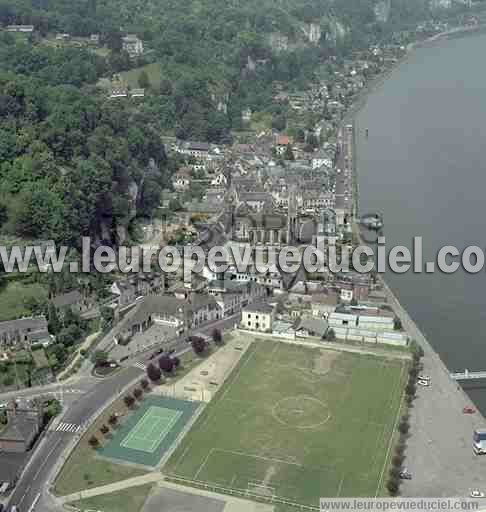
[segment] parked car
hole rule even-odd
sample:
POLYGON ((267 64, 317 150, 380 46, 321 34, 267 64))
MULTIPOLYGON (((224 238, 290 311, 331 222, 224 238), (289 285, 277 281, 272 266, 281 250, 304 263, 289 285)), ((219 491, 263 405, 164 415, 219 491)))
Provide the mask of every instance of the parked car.
POLYGON ((421 386, 426 387, 430 386, 430 381, 426 380, 419 379, 417 382, 417 384, 421 386))
POLYGON ((470 406, 465 406, 463 409, 463 413, 466 414, 473 414, 477 411, 476 410, 474 407, 470 406))
POLYGON ((418 378, 418 380, 422 380, 430 382, 431 379, 430 376, 426 375, 419 375, 418 378))
POLYGON ((402 479, 407 480, 411 480, 412 478, 412 474, 407 470, 409 469, 405 468, 400 472, 399 477, 402 479))
POLYGON ((485 493, 481 491, 476 489, 477 490, 471 490, 470 495, 470 497, 475 498, 483 498, 485 497, 485 493))

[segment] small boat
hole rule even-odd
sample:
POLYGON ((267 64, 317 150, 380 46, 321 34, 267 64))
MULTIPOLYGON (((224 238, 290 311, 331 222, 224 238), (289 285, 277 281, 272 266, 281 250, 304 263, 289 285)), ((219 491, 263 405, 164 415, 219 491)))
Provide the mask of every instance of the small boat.
POLYGON ((368 138, 369 134, 369 129, 366 129, 366 138, 368 138))

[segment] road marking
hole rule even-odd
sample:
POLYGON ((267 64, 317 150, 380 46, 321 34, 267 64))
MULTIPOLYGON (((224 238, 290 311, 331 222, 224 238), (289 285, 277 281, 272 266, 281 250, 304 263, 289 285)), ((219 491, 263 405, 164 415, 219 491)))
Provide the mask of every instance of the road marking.
POLYGON ((81 426, 76 424, 70 423, 68 423, 60 422, 55 431, 60 432, 73 433, 77 433, 81 428, 81 426))
POLYGON ((51 456, 54 451, 63 440, 61 439, 60 438, 57 442, 49 452, 45 458, 43 462, 39 468, 37 472, 34 476, 32 481, 34 482, 36 480, 40 473, 41 472, 48 461, 50 456, 51 456))
POLYGON ((33 502, 28 512, 33 512, 41 496, 41 495, 39 492, 36 497, 35 497, 33 502))
POLYGON ((135 367, 144 371, 146 370, 146 366, 145 364, 141 362, 138 362, 134 364, 135 367))

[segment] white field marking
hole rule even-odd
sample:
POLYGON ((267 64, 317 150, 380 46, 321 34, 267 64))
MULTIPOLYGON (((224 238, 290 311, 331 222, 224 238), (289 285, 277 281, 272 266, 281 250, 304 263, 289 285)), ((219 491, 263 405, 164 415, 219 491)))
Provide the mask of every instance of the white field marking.
MULTIPOLYGON (((386 454, 383 466, 378 483, 375 495, 375 499, 377 496, 380 488, 386 466, 391 449, 392 444, 393 440, 393 435, 390 435, 390 439, 388 444, 388 448, 386 454)), ((401 399, 398 406, 397 411, 396 418, 393 427, 392 434, 396 430, 399 420, 404 394, 402 393, 401 399)), ((399 382, 401 382, 404 366, 402 362, 402 370, 401 370, 399 382)))
MULTIPOLYGON (((397 393, 400 395, 400 389, 402 385, 402 378, 405 367, 403 362, 400 363, 401 369, 400 374, 395 386, 393 392, 390 397, 390 404, 389 409, 391 413, 394 399, 397 393)), ((386 427, 389 425, 385 425, 383 433, 382 440, 385 440, 386 436, 386 427)), ((375 464, 378 458, 378 452, 379 451, 375 450, 375 461, 372 463, 375 464)), ((399 414, 401 411, 401 406, 402 404, 401 399, 398 408, 399 414)), ((390 435, 393 439, 393 431, 394 433, 393 426, 390 435)))
POLYGON ((230 487, 233 487, 233 485, 237 477, 236 473, 234 476, 233 474, 233 476, 230 483, 230 487))
MULTIPOLYGON (((375 440, 375 448, 373 452, 373 457, 372 462, 370 466, 372 472, 378 458, 380 442, 384 440, 386 436, 386 430, 390 423, 386 423, 382 426, 383 430, 381 436, 377 436, 375 440)), ((394 398, 397 391, 400 387, 403 370, 403 365, 402 370, 399 377, 394 385, 391 393, 389 397, 389 404, 388 409, 391 410, 393 405, 394 398)), ((389 367, 383 365, 385 372, 388 371, 389 367)), ((391 434, 393 437, 393 430, 391 434)))
POLYGON ((145 423, 148 419, 151 423, 153 420, 151 413, 147 418, 147 413, 149 413, 155 408, 150 408, 144 415, 134 428, 123 441, 120 446, 130 449, 137 449, 146 452, 153 453, 155 449, 165 437, 169 431, 181 416, 183 411, 174 411, 173 416, 155 416, 156 419, 170 420, 165 425, 163 431, 158 431, 161 423, 155 422, 145 436, 139 436, 139 430, 145 428, 145 423), (140 449, 127 446, 132 440, 145 441, 151 442, 150 446, 145 449, 140 449), (157 437, 155 440, 152 436, 155 430, 157 437))
MULTIPOLYGON (((255 348, 244 362, 233 379, 229 384, 227 388, 221 397, 220 401, 222 401, 233 385, 238 379, 242 371, 252 358, 256 352, 256 348, 255 348)), ((250 347, 248 348, 251 348, 251 344, 250 347)))
POLYGON ((344 480, 344 473, 343 475, 340 482, 338 489, 338 491, 336 497, 337 498, 339 498, 341 493, 342 488, 344 480))
POLYGON ((185 457, 188 452, 190 448, 190 445, 188 445, 183 452, 177 462, 175 466, 174 467, 174 473, 176 472, 177 468, 182 461, 184 457, 185 457))
POLYGON ((194 480, 197 480, 197 478, 200 473, 208 461, 213 452, 214 452, 215 448, 211 448, 211 450, 210 450, 198 469, 194 477, 194 480))
MULTIPOLYGON (((158 445, 159 445, 181 416, 183 411, 177 411, 175 415, 170 419, 168 423, 166 423, 164 430, 157 432, 158 435, 156 439, 153 439, 150 448, 150 452, 153 453, 158 445)), ((150 438, 154 431, 161 425, 156 423, 150 433, 150 438)), ((145 439, 150 441, 150 439, 148 438, 145 439)))
POLYGON ((263 460, 268 462, 272 462, 279 463, 301 467, 303 467, 303 465, 299 463, 295 462, 285 461, 287 460, 278 459, 262 456, 250 454, 242 452, 223 449, 213 448, 212 451, 216 451, 245 457, 249 458, 253 458, 263 460))
POLYGON ((30 490, 31 489, 31 485, 29 485, 26 489, 25 493, 22 496, 18 504, 19 505, 21 504, 30 490))

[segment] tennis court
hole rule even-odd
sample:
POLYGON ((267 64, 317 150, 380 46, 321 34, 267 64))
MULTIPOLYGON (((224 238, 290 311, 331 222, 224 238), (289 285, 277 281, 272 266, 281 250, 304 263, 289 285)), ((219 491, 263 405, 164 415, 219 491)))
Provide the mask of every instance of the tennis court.
POLYGON ((130 449, 138 450, 150 453, 153 453, 160 443, 175 424, 182 414, 182 411, 180 411, 159 407, 151 406, 144 415, 121 443, 121 446, 130 449))
POLYGON ((200 402, 191 402, 160 396, 153 395, 145 398, 138 408, 126 417, 115 431, 111 440, 104 446, 97 451, 100 455, 114 460, 152 467, 157 467, 165 455, 177 441, 181 433, 185 428, 200 405, 200 402))

